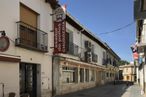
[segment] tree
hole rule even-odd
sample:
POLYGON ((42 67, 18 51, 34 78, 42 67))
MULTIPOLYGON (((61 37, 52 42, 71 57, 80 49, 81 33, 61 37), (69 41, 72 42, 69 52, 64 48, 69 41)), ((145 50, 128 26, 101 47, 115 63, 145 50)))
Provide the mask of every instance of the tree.
POLYGON ((119 66, 127 64, 131 64, 129 62, 125 60, 121 60, 119 63, 119 66))

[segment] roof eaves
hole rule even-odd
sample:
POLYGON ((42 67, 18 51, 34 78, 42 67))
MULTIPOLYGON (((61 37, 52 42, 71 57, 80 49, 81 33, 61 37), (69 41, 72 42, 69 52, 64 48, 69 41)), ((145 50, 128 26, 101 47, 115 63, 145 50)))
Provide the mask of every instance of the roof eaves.
POLYGON ((84 26, 81 24, 80 23, 77 19, 75 19, 72 15, 67 12, 67 16, 69 17, 81 27, 82 27, 83 31, 84 29, 86 33, 87 32, 89 34, 98 41, 100 42, 103 47, 107 49, 106 45, 104 43, 100 38, 96 36, 84 26))

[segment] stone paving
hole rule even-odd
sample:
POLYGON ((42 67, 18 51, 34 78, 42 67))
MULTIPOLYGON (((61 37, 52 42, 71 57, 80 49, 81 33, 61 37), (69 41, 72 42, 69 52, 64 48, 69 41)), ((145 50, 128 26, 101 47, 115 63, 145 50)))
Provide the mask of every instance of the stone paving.
POLYGON ((60 96, 54 96, 57 97, 145 97, 140 94, 141 93, 140 90, 141 90, 139 86, 137 85, 126 86, 125 84, 121 84, 117 85, 107 84, 109 85, 99 86, 101 87, 96 87, 89 89, 84 90, 73 93, 68 94, 60 96))

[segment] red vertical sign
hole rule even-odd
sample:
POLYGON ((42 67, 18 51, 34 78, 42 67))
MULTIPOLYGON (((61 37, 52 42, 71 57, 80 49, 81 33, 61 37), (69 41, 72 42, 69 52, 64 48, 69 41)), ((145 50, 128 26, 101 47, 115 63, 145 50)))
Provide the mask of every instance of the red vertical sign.
POLYGON ((65 38, 66 34, 66 24, 65 17, 66 19, 66 14, 63 9, 64 8, 60 7, 56 9, 54 13, 55 13, 54 16, 54 54, 63 53, 67 52, 66 51, 66 36, 65 38))

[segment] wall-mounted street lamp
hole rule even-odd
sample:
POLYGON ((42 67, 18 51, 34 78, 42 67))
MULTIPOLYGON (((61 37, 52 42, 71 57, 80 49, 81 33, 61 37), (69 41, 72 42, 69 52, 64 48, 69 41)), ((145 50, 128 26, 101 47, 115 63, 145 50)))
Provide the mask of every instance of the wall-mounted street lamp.
POLYGON ((1 34, 0 39, 0 52, 2 52, 6 51, 9 47, 10 43, 9 39, 6 35, 5 31, 3 30, 4 31, 0 31, 1 34))
POLYGON ((0 31, 1 35, 2 36, 6 36, 6 34, 4 30, 2 31, 0 31))

